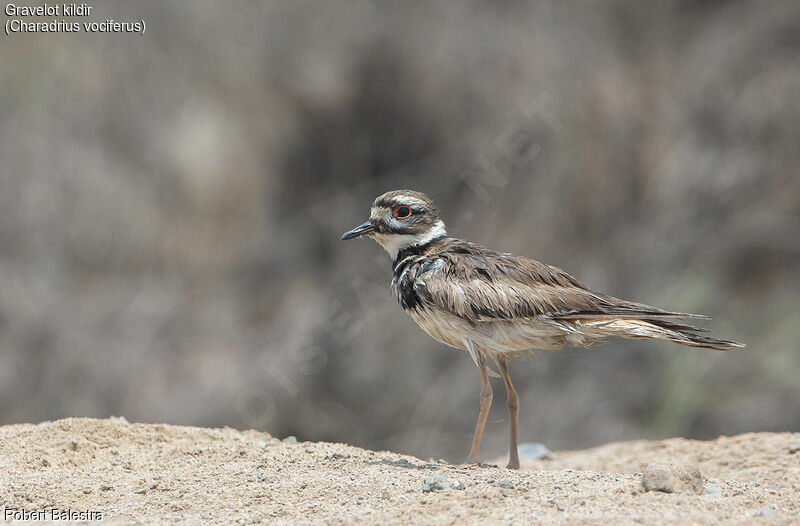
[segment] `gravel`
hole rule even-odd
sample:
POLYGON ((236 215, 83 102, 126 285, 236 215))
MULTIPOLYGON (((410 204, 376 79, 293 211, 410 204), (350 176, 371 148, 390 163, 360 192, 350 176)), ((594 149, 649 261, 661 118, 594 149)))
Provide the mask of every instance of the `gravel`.
POLYGON ((150 424, 129 424, 119 420, 67 419, 40 426, 27 424, 0 426, 0 500, 6 508, 30 510, 58 509, 99 511, 115 524, 311 524, 469 524, 506 523, 703 524, 764 522, 778 518, 788 524, 800 522, 800 461, 785 452, 800 436, 792 433, 755 433, 706 442, 677 439, 616 443, 585 451, 552 452, 552 458, 522 464, 526 469, 516 472, 500 468, 439 465, 396 453, 370 451, 342 444, 306 442, 292 445, 260 432, 150 424), (720 488, 723 495, 641 492, 644 467, 653 463, 697 466, 707 478, 708 488, 720 488))

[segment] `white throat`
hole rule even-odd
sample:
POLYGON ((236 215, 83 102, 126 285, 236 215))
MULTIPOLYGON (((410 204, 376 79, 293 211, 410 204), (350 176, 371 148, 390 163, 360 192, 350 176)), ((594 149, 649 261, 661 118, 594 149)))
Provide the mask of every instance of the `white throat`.
POLYGON ((417 235, 403 234, 372 234, 372 236, 389 254, 393 260, 397 257, 398 252, 403 249, 412 246, 426 244, 432 240, 447 235, 444 224, 442 220, 437 220, 429 230, 423 233, 417 235))

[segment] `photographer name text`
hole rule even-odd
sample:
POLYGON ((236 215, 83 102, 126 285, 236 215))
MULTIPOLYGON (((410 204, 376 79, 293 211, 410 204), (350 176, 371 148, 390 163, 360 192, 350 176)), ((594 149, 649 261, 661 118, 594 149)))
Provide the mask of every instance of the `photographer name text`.
POLYGON ((38 510, 31 510, 8 508, 4 508, 3 519, 4 522, 18 521, 51 521, 55 522, 60 521, 103 521, 103 512, 91 510, 83 510, 61 509, 55 507, 38 510))

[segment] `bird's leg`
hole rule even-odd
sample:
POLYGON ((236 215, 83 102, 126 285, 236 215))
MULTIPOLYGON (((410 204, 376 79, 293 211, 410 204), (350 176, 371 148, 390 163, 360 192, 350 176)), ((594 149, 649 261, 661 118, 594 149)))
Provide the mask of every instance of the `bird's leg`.
POLYGON ((478 353, 478 366, 481 384, 480 405, 480 410, 469 456, 465 462, 467 464, 477 464, 480 446, 484 429, 492 402, 493 394, 489 379, 486 361, 486 356, 482 353, 478 353))
POLYGON ((520 469, 520 464, 518 450, 518 413, 519 405, 517 393, 512 383, 507 364, 506 358, 500 358, 497 361, 507 394, 507 402, 510 424, 510 441, 509 460, 507 468, 512 469, 520 469))

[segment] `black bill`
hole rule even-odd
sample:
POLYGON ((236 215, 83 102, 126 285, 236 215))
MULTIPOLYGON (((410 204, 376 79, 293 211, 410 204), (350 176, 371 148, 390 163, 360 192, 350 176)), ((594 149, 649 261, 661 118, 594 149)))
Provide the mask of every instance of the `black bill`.
POLYGON ((361 225, 343 234, 341 237, 342 240, 346 240, 361 236, 369 233, 374 231, 374 228, 371 223, 368 221, 361 225))

